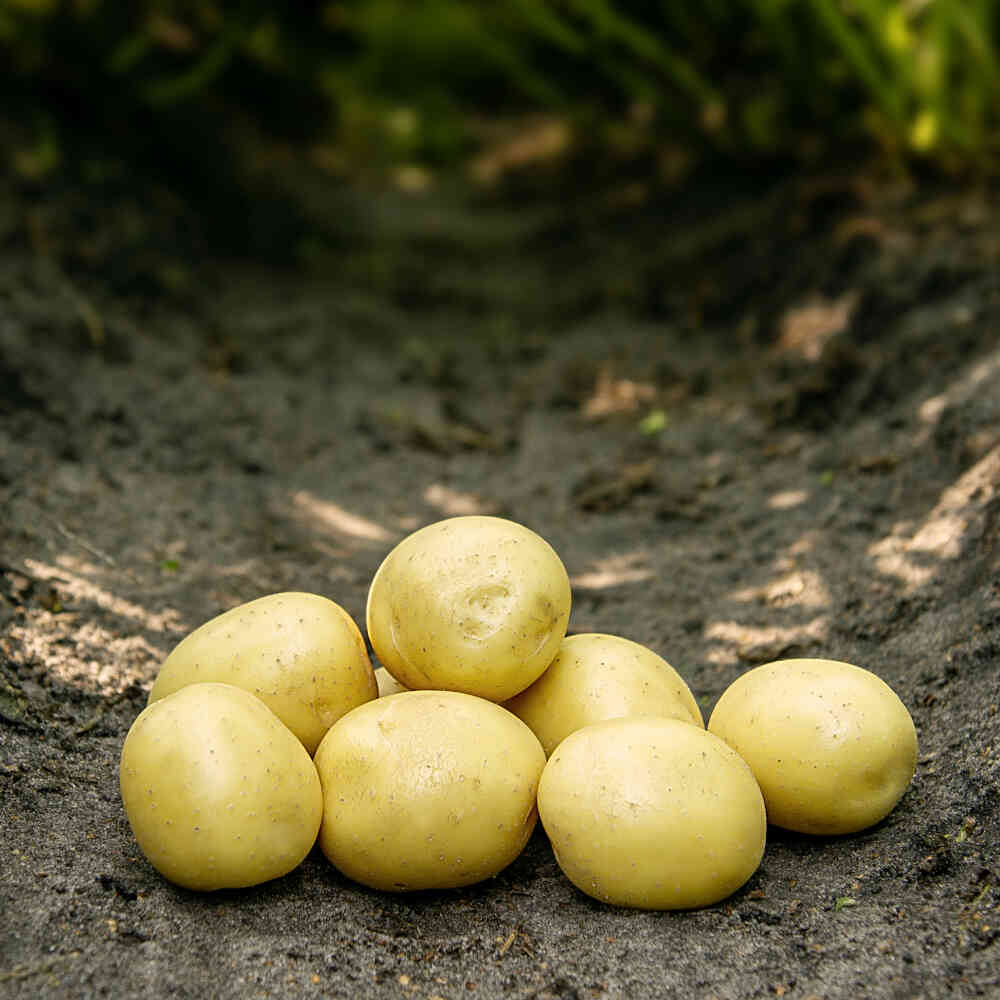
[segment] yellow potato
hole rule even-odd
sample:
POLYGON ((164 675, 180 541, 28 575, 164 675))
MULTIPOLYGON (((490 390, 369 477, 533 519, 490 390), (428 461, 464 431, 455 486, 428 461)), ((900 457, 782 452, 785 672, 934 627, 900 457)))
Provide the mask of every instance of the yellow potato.
POLYGON ((405 688, 454 690, 501 702, 524 689, 538 677, 555 656, 568 624, 571 596, 568 574, 556 553, 540 536, 518 523, 488 516, 464 516, 433 523, 408 536, 390 552, 373 578, 367 602, 367 626, 370 640, 380 661, 405 688))
POLYGON ((525 722, 536 735, 549 756, 562 739, 583 726, 608 719, 630 716, 658 716, 679 719, 704 728, 700 710, 687 684, 671 665, 648 648, 623 637, 601 634, 578 634, 564 639, 553 662, 531 686, 505 703, 506 707, 525 722))
POLYGON ((409 690, 402 685, 383 667, 379 667, 374 671, 378 692, 378 697, 383 697, 409 690))
POLYGON ((538 741, 521 721, 493 702, 456 692, 416 691, 386 696, 352 711, 332 726, 314 757, 323 787, 324 811, 319 843, 329 860, 349 878, 376 889, 398 891, 466 886, 497 874, 520 854, 537 821, 536 790, 545 759, 538 741))
POLYGON ((577 730, 560 743, 546 765, 539 785, 538 809, 561 871, 582 891, 606 903, 645 909, 686 909, 710 905, 730 895, 746 882, 758 867, 765 847, 766 819, 761 793, 748 766, 724 742, 687 721, 655 717, 629 717, 596 723, 577 730))
POLYGON ((821 659, 792 659, 765 664, 742 675, 721 695, 707 727, 737 751, 750 765, 762 789, 771 824, 809 834, 844 834, 864 829, 882 820, 902 797, 914 774, 917 754, 917 736, 911 716, 894 691, 873 673, 847 663, 821 659))
POLYGON ((269 595, 229 610, 197 628, 175 647, 163 664, 149 695, 149 704, 188 685, 201 682, 222 682, 240 687, 259 697, 295 734, 312 754, 331 725, 347 711, 378 696, 376 684, 361 632, 348 613, 334 602, 316 594, 289 592, 269 595))
POLYGON ((193 684, 146 707, 130 728, 121 753, 120 786, 125 811, 142 853, 164 877, 185 888, 201 890, 248 887, 284 875, 303 861, 315 842, 322 815, 322 792, 316 769, 302 744, 258 698, 239 688, 222 683, 193 684))

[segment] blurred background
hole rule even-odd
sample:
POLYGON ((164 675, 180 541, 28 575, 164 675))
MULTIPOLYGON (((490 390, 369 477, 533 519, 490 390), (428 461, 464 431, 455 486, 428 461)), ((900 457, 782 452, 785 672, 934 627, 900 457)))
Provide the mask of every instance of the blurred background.
POLYGON ((578 188, 611 187, 622 204, 636 204, 707 176, 768 178, 795 172, 872 164, 910 176, 990 177, 1000 162, 998 24, 999 0, 539 0, 349 0, 315 3, 70 0, 0 0, 0 146, 6 179, 23 192, 66 184, 100 199, 117 197, 126 189, 187 219, 218 246, 302 262, 319 257, 352 229, 331 192, 347 184, 419 195, 458 180, 484 192, 514 188, 522 199, 564 197, 578 188))

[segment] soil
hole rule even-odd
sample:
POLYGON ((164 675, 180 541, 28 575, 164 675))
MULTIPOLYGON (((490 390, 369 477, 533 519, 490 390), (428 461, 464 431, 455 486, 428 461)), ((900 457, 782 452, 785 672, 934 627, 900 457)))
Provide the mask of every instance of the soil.
POLYGON ((420 194, 345 188, 327 206, 324 227, 294 264, 219 257, 178 201, 129 185, 100 191, 0 182, 0 967, 3 997, 516 997, 918 998, 1000 996, 1000 235, 1000 198, 986 187, 835 174, 768 182, 709 177, 681 193, 653 195, 640 187, 556 192, 558 181, 489 196, 446 183, 420 194), (706 716, 727 684, 756 663, 797 655, 844 659, 876 672, 896 690, 913 715, 921 744, 915 780, 898 806, 879 826, 845 838, 806 837, 771 828, 762 867, 734 897, 700 911, 655 913, 607 907, 581 894, 561 875, 540 826, 522 856, 493 880, 462 891, 385 895, 349 883, 315 850, 293 874, 250 890, 197 894, 171 886, 140 855, 120 804, 118 753, 164 656, 188 631, 227 608, 270 592, 301 589, 332 597, 362 623, 368 583, 384 555, 405 533, 444 516, 496 512, 538 530, 561 554, 574 584, 571 630, 618 633, 651 646, 685 675, 706 716))

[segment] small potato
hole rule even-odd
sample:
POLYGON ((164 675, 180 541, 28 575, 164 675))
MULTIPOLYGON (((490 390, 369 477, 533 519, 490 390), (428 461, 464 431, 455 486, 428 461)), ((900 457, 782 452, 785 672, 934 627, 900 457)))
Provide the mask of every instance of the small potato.
POLYGON ((314 759, 323 785, 324 811, 319 843, 329 860, 349 878, 376 889, 398 891, 466 886, 497 874, 520 854, 537 821, 536 790, 546 758, 536 738, 522 722, 498 705, 476 697, 454 692, 413 691, 387 696, 353 710, 335 724, 321 743, 314 759))
POLYGON ((408 536, 391 551, 379 568, 370 587, 366 614, 369 637, 381 663, 406 689, 442 689, 468 693, 501 702, 529 686, 554 658, 569 622, 571 594, 567 573, 557 554, 540 536, 520 524, 495 517, 464 516, 433 523, 408 536))
POLYGON ((238 686, 257 696, 286 724, 312 754, 331 725, 347 711, 378 696, 376 684, 361 632, 346 610, 321 595, 289 592, 269 595, 231 609, 200 626, 178 644, 164 662, 149 695, 149 704, 192 683, 219 682, 238 686))
POLYGON ((761 793, 748 766, 724 742, 686 721, 654 717, 629 717, 596 723, 577 730, 559 744, 546 766, 539 785, 538 809, 561 871, 583 892, 609 904, 647 909, 686 909, 710 905, 732 894, 749 879, 759 865, 765 847, 766 819, 761 793))
POLYGON ((252 886, 288 873, 302 861, 315 843, 322 815, 322 792, 316 769, 302 744, 258 698, 239 688, 221 683, 193 684, 146 707, 130 728, 121 753, 120 784, 124 808, 141 851, 165 878, 188 889, 211 890, 252 886))
POLYGON ((378 697, 383 697, 409 690, 402 685, 383 667, 379 667, 374 671, 378 692, 378 697))
POLYGON ((630 716, 657 716, 679 719, 704 728, 700 710, 687 684, 671 665, 648 648, 623 637, 601 634, 577 634, 564 639, 555 658, 543 674, 528 688, 504 704, 530 727, 549 756, 561 740, 583 726, 608 719, 630 716))
POLYGON ((767 663, 742 675, 721 695, 707 727, 746 759, 762 788, 770 823, 801 833, 830 835, 856 832, 879 822, 896 806, 913 777, 917 754, 917 736, 911 716, 894 691, 872 672, 843 662, 821 659, 792 659, 767 663))

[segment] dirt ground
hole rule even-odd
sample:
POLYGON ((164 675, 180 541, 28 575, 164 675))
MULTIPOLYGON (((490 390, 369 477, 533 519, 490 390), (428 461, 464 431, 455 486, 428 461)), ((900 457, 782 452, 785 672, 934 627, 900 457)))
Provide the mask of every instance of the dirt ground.
POLYGON ((443 187, 421 194, 341 191, 326 220, 340 236, 311 243, 308 267, 220 260, 173 201, 0 183, 0 988, 2 997, 463 997, 932 998, 1000 995, 1000 198, 984 188, 832 176, 756 186, 720 178, 674 196, 644 198, 642 190, 500 199, 443 187), (733 898, 695 913, 650 913, 606 907, 582 895, 561 875, 540 827, 522 856, 495 879, 467 890, 391 896, 349 884, 315 850, 294 874, 251 890, 198 895, 167 884, 138 853, 118 796, 117 755, 163 657, 190 629, 239 602, 291 588, 328 595, 361 622, 369 580, 403 534, 446 515, 497 512, 538 530, 561 554, 574 584, 571 630, 615 632, 652 646, 686 677, 707 716, 725 686, 754 664, 797 654, 851 660, 883 676, 911 710, 921 740, 916 779, 886 821, 854 837, 810 838, 771 829, 762 867, 733 898))

